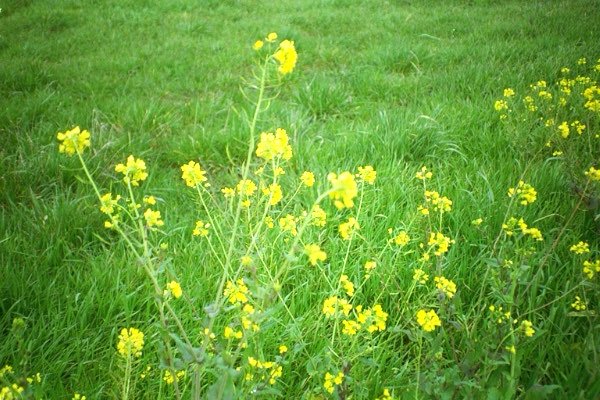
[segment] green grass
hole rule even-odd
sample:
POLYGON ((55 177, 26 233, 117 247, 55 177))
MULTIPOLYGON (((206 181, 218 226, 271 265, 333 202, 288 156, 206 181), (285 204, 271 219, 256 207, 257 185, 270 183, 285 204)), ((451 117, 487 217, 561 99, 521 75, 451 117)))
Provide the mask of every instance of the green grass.
MULTIPOLYGON (((281 294, 296 320, 290 319, 281 302, 275 301, 263 328, 265 358, 273 358, 280 340, 293 349, 278 388, 285 398, 307 398, 320 392, 327 361, 341 367, 330 346, 330 324, 319 314, 324 299, 331 294, 326 279, 336 279, 343 267, 358 283, 363 264, 387 241, 387 228, 405 226, 415 240, 423 240, 425 225, 414 215, 423 193, 413 174, 424 164, 436 173, 431 187, 454 201, 453 211, 444 218, 444 232, 456 240, 444 261, 444 275, 456 282, 459 291, 444 322, 444 333, 424 335, 419 395, 423 398, 500 398, 493 385, 506 385, 507 366, 479 340, 499 340, 480 322, 488 317, 483 310, 501 294, 492 292, 490 247, 500 229, 508 201, 506 193, 528 166, 526 180, 538 190, 538 201, 521 214, 530 225, 540 227, 546 239, 532 260, 539 263, 577 202, 570 180, 558 162, 538 153, 541 134, 526 123, 506 127, 492 107, 506 86, 522 92, 535 80, 557 81, 560 68, 585 55, 590 62, 600 57, 600 10, 598 1, 453 1, 402 1, 314 0, 265 2, 253 1, 140 1, 63 2, 12 0, 0 5, 0 238, 0 338, 0 364, 10 364, 23 375, 41 372, 44 398, 69 398, 77 391, 92 399, 119 397, 121 373, 115 347, 120 328, 137 325, 148 335, 143 363, 158 367, 159 325, 151 285, 115 233, 105 230, 95 196, 76 160, 57 153, 56 133, 78 125, 93 132, 93 147, 84 157, 101 189, 119 191, 113 167, 131 153, 146 160, 151 175, 143 185, 145 192, 156 196, 168 230, 168 266, 178 277, 198 310, 213 301, 221 270, 205 245, 189 238, 195 219, 203 217, 196 200, 179 178, 181 164, 200 159, 214 188, 236 184, 247 150, 247 128, 243 115, 252 111, 239 88, 251 76, 255 59, 250 44, 272 30, 295 41, 299 56, 297 68, 282 87, 280 95, 258 122, 258 131, 286 127, 295 151, 285 176, 294 178, 308 168, 321 178, 317 186, 324 190, 328 171, 355 170, 358 165, 373 165, 379 174, 375 187, 366 192, 361 224, 367 241, 353 246, 348 263, 342 263, 346 245, 337 239, 337 224, 348 216, 333 217, 325 232, 309 238, 329 245, 327 267, 321 275, 299 263, 286 275, 281 294), (20 348, 11 332, 12 320, 22 316, 28 324, 20 348), (469 223, 478 216, 486 219, 479 231, 469 223)), ((599 325, 597 316, 569 317, 574 296, 586 290, 590 309, 598 310, 598 280, 582 286, 581 261, 567 249, 579 240, 587 240, 598 257, 598 224, 591 211, 578 212, 542 271, 533 264, 523 274, 532 281, 518 283, 519 311, 535 323, 536 335, 518 347, 517 396, 525 398, 599 398, 599 325)), ((403 303, 418 259, 416 241, 412 254, 385 253, 378 261, 381 271, 365 283, 360 299, 366 307, 378 300, 390 315, 387 331, 379 333, 371 356, 344 355, 340 359, 351 360, 349 389, 355 398, 377 398, 386 386, 400 398, 416 396, 417 329, 413 317, 416 307, 437 305, 423 295, 410 304, 403 303)), ((157 379, 138 383, 136 398, 169 398, 169 391, 157 379)), ((197 338, 200 322, 189 309, 181 317, 197 338)), ((307 205, 315 196, 302 194, 299 198, 307 205)))

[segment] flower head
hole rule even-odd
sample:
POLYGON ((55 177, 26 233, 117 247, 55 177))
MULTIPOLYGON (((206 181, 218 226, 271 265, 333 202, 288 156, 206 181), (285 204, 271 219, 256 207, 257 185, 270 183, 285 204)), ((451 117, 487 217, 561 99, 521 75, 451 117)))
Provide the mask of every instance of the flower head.
POLYGON ((301 182, 307 187, 311 187, 314 185, 315 181, 315 177, 313 173, 309 171, 304 171, 306 172, 303 172, 300 178, 301 182))
POLYGON ((347 208, 352 208, 354 204, 353 200, 358 194, 358 190, 354 175, 347 171, 341 173, 339 176, 334 173, 330 173, 327 178, 331 184, 332 188, 329 194, 329 197, 334 200, 334 204, 338 209, 347 208))
POLYGON ((513 188, 509 188, 508 192, 508 196, 512 198, 516 196, 518 200, 521 205, 527 205, 532 203, 536 201, 537 196, 537 192, 532 186, 528 184, 523 181, 519 181, 517 187, 513 188))
POLYGON ((139 182, 145 180, 148 176, 145 163, 142 159, 137 159, 131 154, 127 159, 126 164, 121 163, 116 165, 115 171, 123 174, 124 175, 123 179, 125 183, 129 183, 133 186, 139 186, 139 182))
POLYGON ((297 60, 298 56, 293 41, 283 40, 279 45, 278 49, 273 56, 275 60, 279 63, 278 71, 283 75, 287 74, 292 72, 295 67, 297 60))
POLYGON ((358 168, 359 174, 358 172, 358 177, 363 181, 369 184, 373 185, 376 178, 376 172, 373 168, 373 167, 369 165, 370 166, 365 166, 363 167, 359 166, 358 168))
POLYGON ((131 357, 129 356, 137 357, 141 356, 144 343, 144 334, 139 330, 135 328, 123 328, 119 335, 119 340, 117 346, 118 353, 125 357, 131 357))
POLYGON ((163 296, 166 297, 171 297, 171 296, 176 299, 180 298, 182 295, 182 290, 180 284, 176 281, 171 281, 166 285, 166 289, 163 292, 163 296))
POLYGON ((441 322, 438 316, 434 310, 427 311, 422 309, 417 312, 416 316, 417 322, 426 332, 430 332, 434 330, 437 326, 441 326, 441 322))
POLYGON ((201 169, 200 164, 190 160, 190 162, 181 166, 182 175, 182 179, 186 182, 186 185, 190 187, 194 187, 199 184, 202 184, 207 181, 205 174, 207 173, 201 169))
POLYGON ((289 138, 286 131, 281 128, 277 128, 275 134, 268 132, 261 133, 259 142, 256 149, 256 156, 265 160, 265 161, 269 161, 277 157, 280 157, 285 160, 291 159, 292 155, 292 149, 289 143, 289 138))
POLYGON ((164 225, 164 223, 161 219, 161 215, 160 211, 155 211, 148 208, 144 213, 144 217, 146 221, 147 226, 150 227, 159 227, 164 225))
POLYGON ((308 257, 311 265, 316 265, 318 261, 325 261, 327 257, 326 253, 316 244, 309 244, 305 246, 305 253, 308 257))
POLYGON ((263 47, 264 43, 262 40, 257 40, 252 46, 254 50, 259 50, 263 47))
POLYGON ((86 130, 81 131, 79 126, 72 129, 65 132, 61 132, 57 133, 57 138, 60 142, 59 147, 59 153, 65 153, 71 155, 83 152, 85 148, 90 147, 90 133, 86 130))

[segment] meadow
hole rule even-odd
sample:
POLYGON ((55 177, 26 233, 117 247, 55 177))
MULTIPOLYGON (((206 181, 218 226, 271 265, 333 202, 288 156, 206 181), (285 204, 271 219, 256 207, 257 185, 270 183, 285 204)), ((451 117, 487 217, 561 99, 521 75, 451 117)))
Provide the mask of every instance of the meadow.
POLYGON ((267 2, 232 0, 94 1, 9 0, 0 6, 0 399, 226 399, 249 398, 331 399, 600 399, 600 295, 600 3, 596 1, 472 1, 312 0, 267 2))

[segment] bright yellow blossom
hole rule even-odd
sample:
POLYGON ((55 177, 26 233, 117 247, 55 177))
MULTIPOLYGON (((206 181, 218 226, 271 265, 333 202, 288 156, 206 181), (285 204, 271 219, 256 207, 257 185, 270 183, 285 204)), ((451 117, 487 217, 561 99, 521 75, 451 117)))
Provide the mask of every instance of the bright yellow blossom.
POLYGON ((523 320, 521 323, 520 328, 527 337, 531 337, 535 334, 535 330, 533 329, 533 325, 530 321, 526 320, 523 320))
POLYGON ((300 178, 301 182, 307 187, 311 187, 314 185, 315 181, 315 177, 313 173, 309 171, 304 171, 306 172, 303 172, 300 178))
POLYGON ((182 178, 185 182, 187 186, 191 187, 195 187, 197 185, 202 184, 207 181, 206 172, 202 170, 199 164, 191 160, 188 164, 183 164, 180 168, 182 172, 182 178))
POLYGON ((305 253, 308 257, 311 265, 316 265, 318 261, 325 261, 327 257, 326 253, 316 244, 309 244, 305 246, 305 253))
POLYGON ((269 161, 277 157, 280 157, 285 160, 289 160, 292 156, 292 149, 289 143, 289 139, 286 131, 281 128, 277 128, 275 134, 268 132, 261 133, 259 142, 256 149, 256 156, 265 160, 265 161, 269 161))
POLYGON ((350 298, 354 295, 354 285, 349 279, 347 275, 343 274, 340 278, 340 283, 342 286, 342 288, 350 298))
POLYGON ((287 40, 283 40, 279 45, 278 50, 274 53, 273 57, 279 64, 278 71, 283 75, 290 73, 294 70, 297 61, 298 55, 295 48, 293 41, 287 40))
POLYGON ((573 252, 577 254, 582 254, 590 252, 588 243, 581 241, 580 242, 570 247, 570 251, 573 252))
POLYGON ((112 216, 115 211, 115 207, 117 206, 118 202, 121 198, 121 197, 122 196, 118 195, 114 198, 113 198, 111 193, 108 193, 102 196, 101 195, 100 204, 101 202, 100 208, 101 212, 110 216, 111 214, 112 216))
POLYGON ((358 190, 354 175, 347 171, 342 173, 338 176, 337 174, 333 173, 328 174, 327 179, 331 183, 332 187, 329 194, 330 199, 334 199, 334 204, 338 209, 347 208, 352 208, 354 204, 353 199, 358 195, 358 190))
POLYGON ((363 167, 359 166, 358 169, 359 172, 358 175, 361 180, 369 184, 373 185, 376 178, 376 172, 373 168, 373 167, 369 165, 370 166, 365 166, 363 167))
POLYGON ((590 181, 600 181, 600 169, 597 169, 592 166, 586 171, 585 171, 584 175, 588 177, 590 181))
POLYGON ((244 304, 248 302, 248 298, 249 290, 241 277, 235 283, 232 281, 228 281, 224 290, 224 295, 228 300, 232 304, 244 304))
POLYGON ((320 227, 324 227, 326 223, 327 214, 326 213, 319 205, 315 205, 311 211, 311 224, 314 226, 320 227))
POLYGON ((354 232, 360 229, 360 226, 358 222, 354 217, 350 217, 347 222, 341 223, 338 228, 341 237, 345 240, 349 240, 354 232))
POLYGON ((344 373, 340 371, 335 375, 332 374, 328 372, 326 372, 325 377, 324 385, 323 385, 326 391, 331 395, 334 391, 336 386, 338 386, 342 384, 344 376, 344 373))
POLYGON ((416 316, 417 322, 426 332, 430 332, 434 330, 437 326, 441 326, 441 322, 438 316, 434 310, 427 311, 422 309, 417 312, 416 316))
POLYGON ((424 180, 431 179, 433 175, 432 172, 428 171, 427 167, 426 166, 422 166, 421 170, 416 173, 416 178, 420 180, 424 180))
POLYGON ((134 186, 139 186, 139 182, 143 181, 147 178, 148 174, 146 171, 146 167, 145 162, 141 159, 137 159, 131 154, 127 159, 126 164, 121 163, 116 165, 115 170, 116 172, 120 172, 124 175, 123 179, 125 183, 129 183, 134 186))
POLYGON ((521 205, 527 205, 532 203, 536 201, 537 197, 537 193, 535 189, 530 185, 521 180, 515 188, 509 188, 508 192, 508 196, 512 198, 516 196, 518 200, 521 205))
POLYGON ((580 297, 579 296, 575 296, 575 300, 571 305, 571 307, 577 311, 583 311, 587 309, 587 305, 585 301, 582 301, 580 297))
POLYGON ((273 32, 272 32, 268 34, 266 38, 266 41, 270 42, 274 42, 278 37, 277 33, 273 32))
POLYGON ((279 226, 283 232, 289 232, 292 236, 296 236, 298 232, 297 233, 297 228, 296 219, 293 215, 289 214, 286 215, 286 216, 279 219, 279 226))
POLYGON ((269 197, 269 204, 271 205, 275 205, 279 203, 282 199, 283 197, 282 190, 280 185, 276 183, 272 184, 271 184, 267 187, 262 189, 262 191, 264 195, 269 197))
POLYGON ((244 196, 252 196, 256 190, 257 189, 256 184, 252 181, 248 179, 242 179, 244 180, 240 180, 236 186, 236 189, 238 193, 244 196))
POLYGON ((124 357, 139 357, 142 355, 142 351, 144 344, 144 334, 139 330, 135 328, 123 328, 119 335, 119 340, 117 346, 118 353, 124 357))
POLYGON ((176 281, 171 281, 166 285, 166 289, 164 290, 163 295, 165 297, 169 297, 171 296, 176 299, 180 298, 182 295, 182 290, 180 284, 176 281))
POLYGON ((150 227, 159 227, 164 225, 164 223, 161 219, 161 215, 160 211, 155 211, 148 208, 144 213, 144 217, 146 221, 147 226, 150 227))
POLYGON ((76 125, 76 127, 72 129, 65 132, 61 132, 57 133, 57 138, 60 142, 59 147, 59 153, 65 153, 68 155, 72 155, 76 153, 81 153, 86 149, 84 148, 90 147, 90 133, 86 130, 81 131, 80 127, 76 125))
POLYGON ((451 298, 455 295, 456 291, 456 286, 454 282, 450 280, 449 280, 442 276, 439 276, 434 278, 434 282, 435 282, 437 288, 447 296, 445 297, 451 298))
POLYGON ((417 281, 420 284, 424 284, 428 281, 429 277, 429 275, 425 273, 426 272, 421 269, 415 269, 413 273, 413 280, 417 281))
POLYGON ((205 222, 201 220, 197 220, 196 223, 195 227, 192 234, 195 236, 206 237, 210 234, 209 233, 210 224, 205 222))
POLYGON ((262 40, 257 40, 252 46, 254 50, 259 50, 263 47, 264 43, 262 40))

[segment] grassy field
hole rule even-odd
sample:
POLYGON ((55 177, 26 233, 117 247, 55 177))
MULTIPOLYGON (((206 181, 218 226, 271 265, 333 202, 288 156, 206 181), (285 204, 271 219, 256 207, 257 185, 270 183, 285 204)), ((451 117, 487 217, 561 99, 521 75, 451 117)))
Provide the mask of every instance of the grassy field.
POLYGON ((23 398, 73 399, 76 392, 90 399, 123 398, 383 398, 386 389, 393 398, 600 399, 599 240, 598 183, 582 173, 600 165, 600 116, 577 99, 562 109, 550 107, 563 93, 555 83, 563 77, 589 76, 573 86, 573 100, 600 78, 600 3, 596 1, 403 1, 315 0, 263 2, 227 0, 181 1, 11 1, 0 3, 0 369, 0 390, 16 382, 24 388, 23 398), (133 193, 143 213, 142 196, 154 195, 165 226, 153 228, 129 206, 131 229, 106 229, 96 193, 76 157, 59 153, 57 135, 76 126, 91 132, 91 147, 81 154, 100 192, 130 196, 115 166, 133 155, 146 161, 148 176, 133 193), (253 42, 277 31, 279 38, 293 40, 299 57, 295 69, 281 79, 273 72, 261 111, 254 120, 262 59, 268 49, 252 50, 253 42), (275 178, 269 161, 262 176, 254 172, 262 165, 254 146, 261 132, 273 132, 284 127, 294 154, 290 160, 277 159, 286 174, 275 178), (337 209, 331 200, 328 173, 358 172, 358 166, 372 166, 378 174, 373 186, 363 174, 352 208, 337 209), (260 186, 248 210, 240 205, 244 197, 223 198, 220 188, 235 187, 241 178, 251 178, 260 186), (117 352, 120 331, 131 326, 145 333, 142 356, 117 352), (181 166, 192 160, 200 163, 211 187, 189 188, 181 178, 181 166), (522 180, 536 189, 538 200, 524 207, 506 193, 522 180), (270 206, 259 189, 272 182, 282 183, 284 201, 270 206), (302 215, 318 200, 327 214, 327 224, 318 228, 302 215), (246 301, 234 302, 222 289, 240 278, 247 286, 246 301), (452 200, 452 211, 438 212, 423 190, 437 191, 452 200), (318 244, 328 257, 312 266, 304 253, 306 244, 318 244), (354 310, 346 316, 341 302, 331 315, 322 309, 332 295, 351 303, 354 310), (433 310, 441 322, 430 330, 415 316, 433 310), (355 217, 361 228, 342 239, 338 227, 355 217), (196 220, 212 222, 209 237, 193 236, 196 220), (303 171, 313 171, 317 182, 310 188, 297 183, 303 171), (278 219, 294 215, 299 233, 293 236, 278 219), (347 327, 362 317, 359 305, 372 313, 354 334, 347 327), (438 232, 451 241, 446 253, 430 235, 438 232), (533 93, 538 109, 529 113, 521 99, 533 93), (165 287, 169 281, 179 282, 184 294, 180 299, 165 287), (554 98, 545 103, 539 80, 546 81, 554 98), (186 371, 176 385, 163 378, 173 371, 186 371), (530 228, 510 227, 510 216, 525 219, 530 228), (562 120, 572 123, 568 140, 560 138, 562 120), (432 179, 415 179, 423 165, 433 172, 432 179), (579 254, 570 248, 583 240, 591 251, 579 254), (442 276, 456 284, 455 292, 433 279, 442 276), (227 327, 243 332, 242 338, 224 336, 227 327), (587 127, 578 136, 575 118, 587 127), (544 240, 537 240, 531 228, 539 228, 544 240), (265 217, 274 218, 275 228, 266 227, 265 217), (377 263, 371 271, 363 267, 368 260, 377 263), (430 276, 415 280, 417 269, 430 276), (417 210, 420 205, 431 210, 428 216, 417 210), (376 318, 376 304, 387 314, 376 318), (354 284, 353 295, 342 275, 354 284), (394 241, 402 231, 410 237, 394 241))

